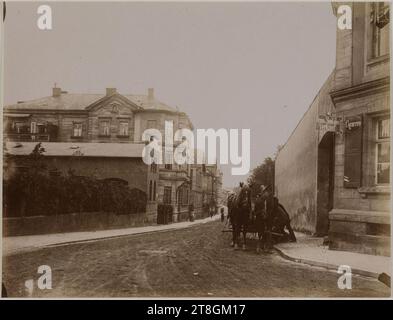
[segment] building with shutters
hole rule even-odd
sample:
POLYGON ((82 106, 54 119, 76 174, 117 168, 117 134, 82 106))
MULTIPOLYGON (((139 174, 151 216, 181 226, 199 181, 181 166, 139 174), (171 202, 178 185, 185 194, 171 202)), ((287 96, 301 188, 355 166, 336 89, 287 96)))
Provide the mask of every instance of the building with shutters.
MULTIPOLYGON (((330 249, 346 250, 381 255, 390 255, 390 225, 391 219, 390 200, 390 81, 389 4, 382 2, 377 3, 350 3, 352 10, 352 29, 337 30, 336 66, 284 146, 280 150, 276 158, 275 189, 277 196, 288 210, 296 229, 322 236, 328 236, 330 249)), ((335 15, 340 3, 334 3, 332 7, 335 15)))
POLYGON ((152 88, 148 89, 147 95, 121 94, 114 88, 107 88, 104 94, 80 94, 68 93, 55 86, 51 96, 28 101, 22 101, 4 107, 4 140, 8 149, 7 155, 21 157, 26 156, 38 142, 42 142, 48 155, 48 163, 51 167, 61 164, 63 171, 72 166, 77 166, 78 175, 92 175, 104 179, 121 179, 132 188, 137 188, 146 193, 148 210, 156 210, 159 203, 172 205, 173 211, 173 221, 188 217, 188 204, 193 203, 196 213, 202 216, 205 200, 202 195, 211 193, 209 188, 201 184, 199 190, 196 185, 197 179, 191 177, 201 171, 201 179, 210 179, 206 172, 202 172, 202 165, 154 164, 147 166, 142 161, 142 151, 145 143, 142 139, 143 132, 147 129, 158 129, 165 142, 165 122, 172 122, 173 132, 184 128, 192 130, 193 126, 187 114, 165 104, 156 99, 152 88), (72 161, 75 157, 79 161, 72 161))

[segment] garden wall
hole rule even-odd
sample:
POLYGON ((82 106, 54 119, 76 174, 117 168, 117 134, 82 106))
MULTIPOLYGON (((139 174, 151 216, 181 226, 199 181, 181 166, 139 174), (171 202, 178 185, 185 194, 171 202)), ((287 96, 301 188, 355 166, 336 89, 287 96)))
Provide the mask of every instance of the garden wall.
POLYGON ((83 213, 63 214, 55 216, 40 216, 9 218, 3 218, 3 236, 16 236, 71 232, 90 231, 113 229, 132 227, 156 224, 157 216, 157 212, 117 215, 112 213, 98 212, 91 212, 89 213, 83 213))

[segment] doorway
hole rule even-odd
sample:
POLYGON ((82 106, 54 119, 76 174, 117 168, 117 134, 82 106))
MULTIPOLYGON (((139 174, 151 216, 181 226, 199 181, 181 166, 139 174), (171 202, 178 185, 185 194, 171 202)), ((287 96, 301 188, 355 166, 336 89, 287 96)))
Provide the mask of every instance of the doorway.
POLYGON ((333 209, 334 191, 334 149, 335 141, 333 132, 327 132, 318 145, 318 161, 317 168, 318 172, 317 183, 317 211, 316 232, 316 236, 325 236, 328 234, 329 226, 329 212, 333 209))

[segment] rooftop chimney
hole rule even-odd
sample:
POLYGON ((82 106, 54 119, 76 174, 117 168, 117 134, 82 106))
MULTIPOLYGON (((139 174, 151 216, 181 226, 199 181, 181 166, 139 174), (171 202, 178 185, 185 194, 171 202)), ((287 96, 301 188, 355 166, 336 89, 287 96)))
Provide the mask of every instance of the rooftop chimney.
POLYGON ((54 97, 58 97, 60 96, 62 91, 61 88, 59 88, 55 86, 56 87, 52 88, 52 96, 54 97))
POLYGON ((116 88, 106 88, 106 96, 110 96, 116 93, 116 91, 117 93, 116 88))
POLYGON ((150 101, 154 100, 154 88, 148 88, 148 100, 150 101))

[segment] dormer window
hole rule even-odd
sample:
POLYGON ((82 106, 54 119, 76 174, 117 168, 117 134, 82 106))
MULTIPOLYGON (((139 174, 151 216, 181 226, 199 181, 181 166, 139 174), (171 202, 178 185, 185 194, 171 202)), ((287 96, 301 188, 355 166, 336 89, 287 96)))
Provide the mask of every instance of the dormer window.
POLYGON ((121 121, 119 124, 119 135, 122 136, 128 136, 129 134, 129 122, 127 121, 121 121))
POLYGON ((82 137, 82 123, 74 123, 73 126, 73 132, 72 136, 75 137, 82 137))
POLYGON ((108 120, 101 120, 99 124, 99 132, 100 136, 110 136, 110 121, 108 120))

